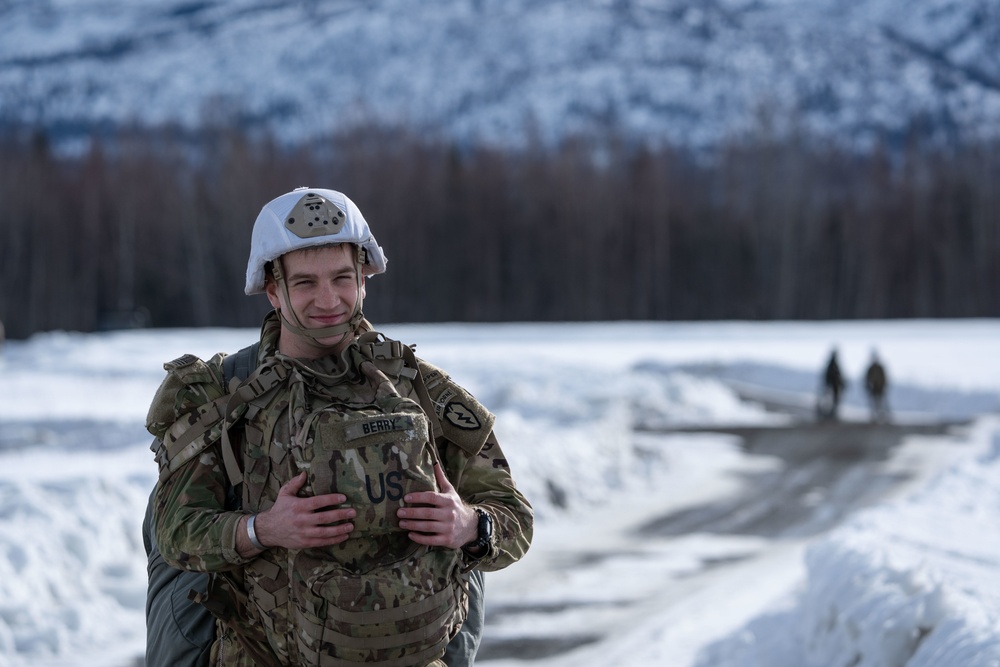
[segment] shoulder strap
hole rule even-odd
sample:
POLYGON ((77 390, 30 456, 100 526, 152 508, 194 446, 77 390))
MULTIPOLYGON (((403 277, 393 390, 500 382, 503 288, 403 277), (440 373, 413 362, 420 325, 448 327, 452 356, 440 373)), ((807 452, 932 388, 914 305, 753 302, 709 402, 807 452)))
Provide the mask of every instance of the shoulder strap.
POLYGON ((246 379, 257 366, 260 341, 258 340, 248 346, 243 348, 237 352, 224 358, 223 363, 223 369, 224 387, 228 392, 230 389, 229 385, 234 378, 241 382, 246 379))
POLYGON ((409 346, 404 345, 403 354, 407 365, 415 371, 415 376, 413 379, 413 385, 417 395, 419 403, 427 416, 431 425, 432 435, 434 439, 442 435, 443 431, 439 416, 429 395, 423 375, 420 371, 416 357, 413 349, 409 346))

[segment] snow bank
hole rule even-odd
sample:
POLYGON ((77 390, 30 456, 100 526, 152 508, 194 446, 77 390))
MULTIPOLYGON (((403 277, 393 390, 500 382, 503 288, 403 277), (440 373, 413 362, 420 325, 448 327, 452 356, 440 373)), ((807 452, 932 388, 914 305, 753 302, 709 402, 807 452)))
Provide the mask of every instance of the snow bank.
POLYGON ((809 665, 875 667, 997 666, 1000 659, 1000 513, 1000 421, 991 418, 980 423, 971 436, 979 452, 962 459, 906 500, 867 512, 807 551, 808 586, 802 601, 802 632, 809 665))
POLYGON ((97 651, 106 659, 117 650, 134 657, 144 652, 145 559, 140 530, 146 499, 154 481, 148 450, 137 446, 130 450, 111 452, 34 451, 4 454, 0 489, 0 665, 41 665, 46 658, 73 656, 79 652, 97 651))

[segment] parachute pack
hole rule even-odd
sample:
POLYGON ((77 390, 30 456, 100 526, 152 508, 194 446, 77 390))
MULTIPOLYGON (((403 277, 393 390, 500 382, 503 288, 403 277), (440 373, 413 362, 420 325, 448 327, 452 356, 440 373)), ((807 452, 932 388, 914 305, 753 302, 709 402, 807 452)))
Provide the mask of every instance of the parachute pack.
MULTIPOLYGON (((464 572, 457 552, 416 545, 395 524, 395 510, 405 492, 434 489, 435 436, 452 429, 436 413, 411 348, 371 332, 358 340, 364 361, 357 365, 367 377, 370 393, 360 393, 310 367, 270 360, 257 364, 259 342, 221 360, 225 392, 207 402, 197 413, 172 425, 156 448, 162 480, 203 450, 206 442, 220 441, 232 490, 231 507, 260 512, 272 503, 282 481, 305 469, 308 493, 344 492, 359 510, 353 539, 329 549, 299 551, 292 567, 269 550, 246 565, 237 584, 228 576, 175 570, 165 563, 156 548, 151 501, 144 524, 150 579, 147 606, 147 666, 207 665, 217 617, 237 635, 247 634, 241 620, 249 616, 263 620, 240 647, 251 655, 271 637, 277 639, 283 662, 325 665, 372 661, 381 664, 421 664, 440 655, 447 644, 447 665, 471 664, 479 644, 483 617, 481 572, 464 572), (230 434, 237 425, 245 444, 237 457, 230 434), (390 376, 411 389, 416 400, 399 395, 390 376), (284 646, 289 623, 294 625, 297 642, 284 646), (275 394, 278 385, 289 389, 275 394)), ((474 456, 481 443, 458 434, 451 440, 474 456)), ((191 363, 190 376, 199 374, 193 360, 178 360, 180 367, 191 363)))

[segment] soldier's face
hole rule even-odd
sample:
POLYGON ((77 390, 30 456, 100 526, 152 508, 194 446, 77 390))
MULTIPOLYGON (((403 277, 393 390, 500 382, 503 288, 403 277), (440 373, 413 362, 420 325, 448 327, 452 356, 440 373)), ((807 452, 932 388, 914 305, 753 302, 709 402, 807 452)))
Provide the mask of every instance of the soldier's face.
MULTIPOLYGON (((287 301, 284 293, 272 279, 267 282, 265 290, 271 305, 284 311, 293 310, 304 328, 311 329, 333 326, 348 322, 353 314, 359 295, 354 249, 349 243, 291 251, 281 258, 288 290, 287 301)), ((351 337, 338 335, 325 339, 313 340, 283 328, 280 346, 283 353, 298 357, 313 358, 328 353, 330 348, 344 347, 351 337)), ((364 277, 362 276, 360 293, 363 298, 365 292, 364 277)))

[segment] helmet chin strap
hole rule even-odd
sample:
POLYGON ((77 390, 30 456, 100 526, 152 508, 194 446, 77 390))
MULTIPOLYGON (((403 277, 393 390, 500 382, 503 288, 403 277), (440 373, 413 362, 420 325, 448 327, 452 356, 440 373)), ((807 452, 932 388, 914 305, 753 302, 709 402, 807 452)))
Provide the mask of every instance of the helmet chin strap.
POLYGON ((356 331, 363 319, 362 307, 363 303, 362 284, 363 272, 362 274, 363 255, 358 251, 355 264, 357 291, 357 296, 351 318, 342 324, 318 328, 308 328, 302 323, 297 314, 291 306, 291 301, 284 275, 282 262, 280 257, 275 259, 272 266, 272 271, 275 280, 282 290, 294 323, 287 318, 281 308, 276 309, 282 324, 287 328, 297 334, 311 339, 322 347, 331 347, 339 344, 356 331), (319 340, 338 335, 342 337, 333 344, 323 343, 319 340))

